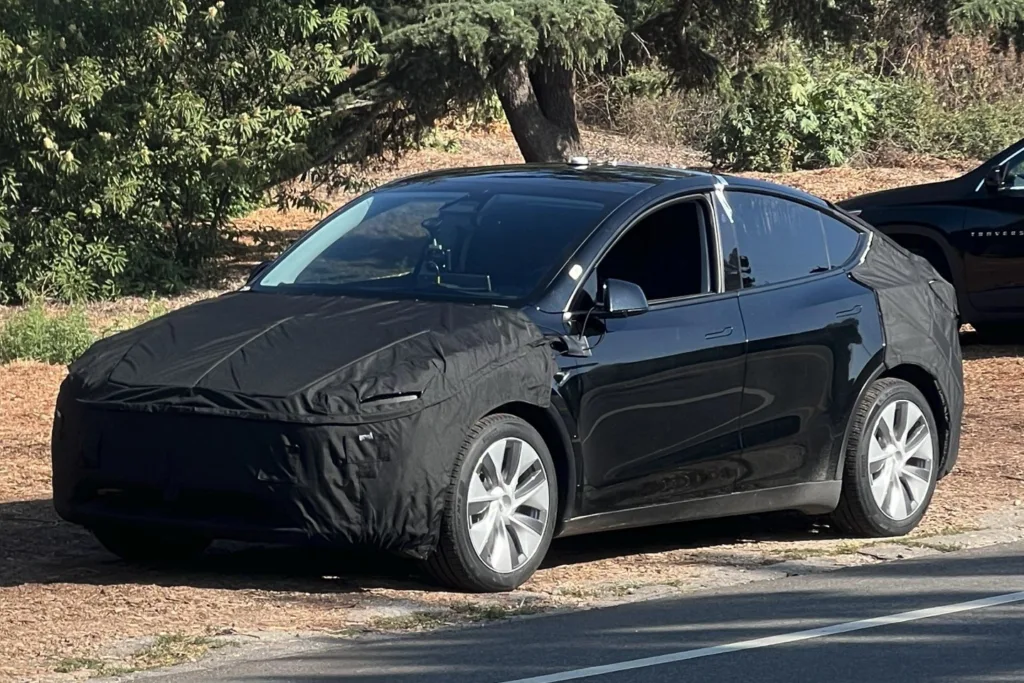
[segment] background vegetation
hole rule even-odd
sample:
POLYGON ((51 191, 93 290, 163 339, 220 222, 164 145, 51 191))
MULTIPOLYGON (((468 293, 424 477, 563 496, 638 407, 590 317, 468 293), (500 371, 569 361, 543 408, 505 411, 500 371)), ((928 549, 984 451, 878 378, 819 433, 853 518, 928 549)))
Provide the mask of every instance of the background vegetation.
POLYGON ((558 159, 581 152, 580 123, 696 148, 718 167, 734 170, 785 170, 851 163, 902 164, 926 155, 985 157, 1024 135, 1023 0, 295 0, 98 0, 88 3, 12 0, 0 9, 0 303, 20 303, 37 296, 72 302, 130 293, 175 292, 212 279, 235 236, 231 220, 264 203, 317 208, 320 189, 358 186, 361 165, 424 144, 454 144, 436 135, 438 122, 452 119, 499 120, 510 127, 526 161, 558 159))

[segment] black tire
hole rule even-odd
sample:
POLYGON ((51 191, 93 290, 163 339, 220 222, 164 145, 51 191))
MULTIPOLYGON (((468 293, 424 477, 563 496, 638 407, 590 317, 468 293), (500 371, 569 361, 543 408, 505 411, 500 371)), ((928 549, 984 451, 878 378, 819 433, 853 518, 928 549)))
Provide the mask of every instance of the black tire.
POLYGON ((542 562, 550 545, 557 516, 557 483, 556 472, 549 450, 540 434, 526 421, 508 414, 496 414, 484 418, 474 425, 465 439, 457 457, 444 511, 438 547, 425 562, 425 568, 432 577, 446 587, 465 592, 501 592, 514 590, 530 578, 542 562), (470 539, 467 496, 471 477, 475 476, 476 465, 489 446, 504 438, 517 438, 527 443, 536 451, 548 480, 548 512, 541 538, 534 555, 522 566, 509 573, 500 573, 490 568, 477 554, 470 539))
POLYGON ((178 533, 167 533, 139 527, 117 526, 105 526, 92 529, 93 535, 107 550, 124 560, 134 564, 164 566, 177 565, 193 560, 202 554, 211 545, 211 539, 202 536, 178 533))
POLYGON ((886 377, 875 382, 868 388, 853 417, 846 448, 841 497, 838 507, 831 516, 831 522, 841 531, 861 537, 889 537, 906 535, 918 525, 928 509, 935 487, 941 459, 937 426, 928 402, 917 388, 905 381, 886 377), (868 430, 873 429, 885 407, 894 402, 904 400, 912 402, 920 409, 929 429, 933 456, 930 478, 925 496, 915 511, 905 519, 898 521, 883 512, 872 493, 868 451, 870 439, 868 430))

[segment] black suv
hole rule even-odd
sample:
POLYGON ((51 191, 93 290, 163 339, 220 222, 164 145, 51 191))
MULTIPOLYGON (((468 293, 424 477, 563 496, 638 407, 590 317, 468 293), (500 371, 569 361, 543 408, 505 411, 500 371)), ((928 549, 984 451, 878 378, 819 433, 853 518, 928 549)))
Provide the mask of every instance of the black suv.
POLYGON ((962 321, 971 324, 980 332, 1002 335, 1008 332, 1019 333, 1024 327, 1024 144, 1022 140, 968 174, 950 181, 902 188, 861 196, 839 203, 843 209, 855 213, 909 250, 927 259, 943 277, 955 285, 962 321))
POLYGON ((53 434, 54 501, 61 516, 90 528, 111 551, 132 560, 177 559, 200 552, 215 538, 370 546, 418 559, 439 581, 466 590, 508 590, 521 584, 539 566, 553 537, 632 526, 778 510, 831 515, 837 526, 855 535, 904 535, 922 520, 937 482, 956 461, 963 404, 962 372, 954 290, 923 260, 820 199, 777 185, 686 171, 582 164, 504 167, 441 172, 395 182, 362 196, 326 219, 237 291, 184 308, 93 345, 72 367, 58 397, 53 434))

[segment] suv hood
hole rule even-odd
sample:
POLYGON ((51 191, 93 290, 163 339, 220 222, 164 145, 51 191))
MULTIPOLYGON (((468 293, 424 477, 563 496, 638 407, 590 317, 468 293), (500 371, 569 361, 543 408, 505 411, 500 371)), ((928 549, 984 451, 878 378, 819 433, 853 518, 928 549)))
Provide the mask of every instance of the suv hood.
POLYGON ((837 203, 838 206, 847 211, 865 210, 881 207, 927 203, 939 203, 948 199, 955 193, 959 194, 963 178, 959 178, 947 181, 903 187, 858 196, 837 203))

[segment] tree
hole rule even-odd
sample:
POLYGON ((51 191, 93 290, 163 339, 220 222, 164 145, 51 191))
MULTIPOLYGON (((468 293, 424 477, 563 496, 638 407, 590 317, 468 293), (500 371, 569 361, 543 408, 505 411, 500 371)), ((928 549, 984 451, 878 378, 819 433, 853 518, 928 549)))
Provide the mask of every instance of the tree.
POLYGON ((574 70, 599 68, 622 39, 624 26, 614 7, 604 0, 506 0, 474 2, 461 1, 402 3, 404 10, 392 17, 397 27, 386 36, 385 49, 405 89, 417 94, 424 88, 446 91, 456 105, 476 101, 492 90, 497 94, 524 158, 528 161, 550 161, 568 158, 580 151, 580 136, 576 118, 574 70))
POLYGON ((456 102, 471 101, 492 88, 498 95, 522 154, 527 161, 562 161, 581 150, 574 103, 575 73, 656 60, 670 70, 676 85, 687 88, 711 85, 734 72, 753 65, 766 48, 782 37, 793 37, 810 45, 846 43, 871 34, 877 15, 916 13, 930 32, 940 34, 956 27, 996 31, 1004 44, 1024 38, 1024 0, 492 0, 474 3, 461 0, 419 0, 394 3, 402 9, 378 9, 388 31, 384 46, 392 65, 413 76, 403 86, 408 92, 447 91, 456 102))
POLYGON ((260 200, 265 190, 305 172, 312 182, 302 194, 281 197, 281 201, 312 205, 316 184, 344 182, 343 165, 407 146, 423 124, 417 101, 400 98, 384 80, 378 47, 383 33, 375 14, 365 7, 300 0, 252 0, 237 2, 166 0, 96 0, 90 3, 14 0, 0 6, 0 193, 0 300, 21 299, 32 292, 68 299, 108 295, 127 289, 174 289, 192 280, 218 254, 229 219, 260 200))

